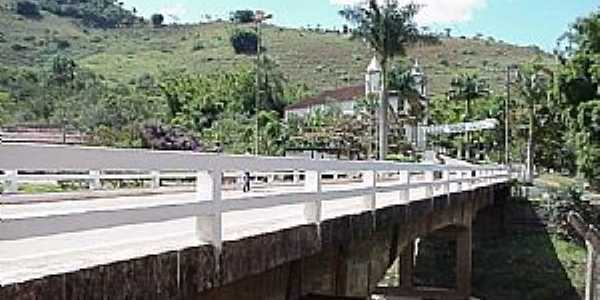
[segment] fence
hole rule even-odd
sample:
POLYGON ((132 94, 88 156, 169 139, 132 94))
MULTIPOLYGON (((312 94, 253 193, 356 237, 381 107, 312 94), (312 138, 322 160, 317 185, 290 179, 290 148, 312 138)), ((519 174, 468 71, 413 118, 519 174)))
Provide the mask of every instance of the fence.
POLYGON ((588 255, 587 258, 586 285, 586 289, 585 300, 593 300, 600 299, 600 257, 599 253, 600 249, 600 233, 596 227, 592 225, 588 225, 581 216, 573 212, 571 212, 568 217, 569 223, 585 241, 588 255))
POLYGON ((398 192, 399 200, 410 201, 410 190, 421 188, 425 190, 425 197, 430 198, 438 195, 469 190, 509 180, 510 173, 501 166, 458 166, 423 164, 405 164, 388 162, 316 160, 222 155, 179 152, 157 152, 141 150, 121 150, 113 149, 7 144, 0 146, 0 169, 13 176, 10 170, 85 171, 98 175, 104 170, 135 170, 147 172, 159 172, 163 170, 193 170, 196 178, 196 202, 180 204, 107 210, 95 210, 54 215, 3 219, 0 225, 0 241, 7 241, 98 229, 195 217, 197 239, 210 242, 219 250, 222 244, 222 215, 227 212, 274 207, 284 205, 303 204, 306 222, 320 224, 322 202, 355 197, 364 197, 364 211, 376 212, 378 193, 398 192), (303 173, 302 189, 292 193, 278 193, 256 196, 250 195, 242 199, 224 200, 222 196, 223 174, 227 172, 249 171, 254 172, 275 172, 289 170, 303 173), (360 184, 350 184, 345 188, 323 190, 323 174, 328 172, 351 172, 359 174, 360 184), (423 173, 423 180, 413 182, 409 173, 423 173), (377 179, 387 177, 385 185, 377 179))

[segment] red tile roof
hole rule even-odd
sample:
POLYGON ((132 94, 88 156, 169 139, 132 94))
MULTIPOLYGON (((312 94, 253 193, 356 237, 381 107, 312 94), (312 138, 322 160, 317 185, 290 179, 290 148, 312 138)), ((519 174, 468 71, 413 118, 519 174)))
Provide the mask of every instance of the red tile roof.
POLYGON ((316 96, 310 97, 302 100, 297 103, 287 106, 285 110, 291 110, 295 109, 308 108, 313 106, 331 103, 342 102, 356 99, 365 96, 365 85, 364 85, 349 86, 341 88, 335 90, 331 90, 325 91, 320 94, 316 96))

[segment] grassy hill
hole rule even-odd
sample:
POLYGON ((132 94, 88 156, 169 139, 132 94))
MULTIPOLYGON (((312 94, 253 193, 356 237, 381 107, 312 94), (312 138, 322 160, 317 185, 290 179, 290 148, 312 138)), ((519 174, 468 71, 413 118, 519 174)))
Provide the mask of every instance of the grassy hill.
MULTIPOLYGON (((4 66, 46 68, 51 57, 62 51, 68 53, 81 65, 89 68, 114 82, 129 82, 145 74, 157 75, 163 72, 173 72, 186 71, 203 73, 226 69, 253 62, 254 57, 235 54, 229 43, 229 36, 235 25, 222 22, 206 24, 170 26, 161 28, 153 28, 149 26, 104 30, 87 28, 76 24, 76 20, 57 16, 42 10, 42 18, 30 19, 17 15, 2 5, 0 9, 0 64, 4 66)), ((291 83, 304 83, 315 92, 320 90, 363 82, 364 72, 372 53, 363 43, 335 33, 319 33, 296 29, 286 29, 273 26, 265 26, 263 38, 268 54, 276 60, 291 83)), ((479 72, 481 77, 489 79, 494 90, 502 93, 506 66, 510 64, 528 62, 541 53, 550 64, 551 58, 535 48, 518 47, 489 39, 451 38, 442 40, 440 45, 420 46, 411 47, 408 57, 419 59, 429 77, 430 90, 433 95, 441 95, 447 90, 452 77, 459 72, 479 72)))

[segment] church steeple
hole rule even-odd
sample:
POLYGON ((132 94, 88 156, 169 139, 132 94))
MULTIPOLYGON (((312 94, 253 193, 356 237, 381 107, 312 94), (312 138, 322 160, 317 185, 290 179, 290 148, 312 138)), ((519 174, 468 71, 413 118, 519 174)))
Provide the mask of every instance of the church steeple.
POLYGON ((367 73, 365 79, 366 95, 373 94, 381 92, 383 88, 382 77, 382 68, 376 56, 374 56, 371 61, 367 69, 367 73))

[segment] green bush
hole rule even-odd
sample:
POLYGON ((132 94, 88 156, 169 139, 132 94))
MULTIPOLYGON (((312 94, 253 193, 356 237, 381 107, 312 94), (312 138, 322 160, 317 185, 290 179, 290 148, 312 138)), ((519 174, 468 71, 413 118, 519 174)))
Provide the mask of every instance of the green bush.
POLYGON ((16 12, 21 15, 28 17, 39 17, 40 15, 40 9, 39 5, 35 2, 30 1, 26 0, 23 0, 16 3, 16 12))
POLYGON ((577 148, 577 163, 579 170, 589 182, 592 189, 600 190, 600 100, 585 102, 579 106, 578 111, 576 140, 577 148))
POLYGON ((71 45, 69 41, 64 39, 55 39, 54 42, 56 44, 57 48, 63 50, 69 48, 71 45))
POLYGON ((199 51, 205 49, 206 47, 203 41, 196 41, 192 49, 194 51, 199 51))
POLYGON ((250 23, 254 22, 255 18, 255 13, 251 10, 238 10, 231 13, 230 20, 235 23, 242 23, 240 24, 246 23, 250 23))
POLYGON ((257 53, 258 38, 256 33, 249 31, 241 30, 237 30, 231 35, 230 40, 231 44, 234 49, 236 54, 242 54, 253 55, 257 53))
POLYGON ((12 50, 17 52, 26 50, 29 49, 25 46, 17 43, 15 45, 14 43, 11 47, 12 50))
POLYGON ((161 14, 153 14, 151 17, 151 21, 154 27, 158 27, 162 26, 162 25, 164 21, 164 16, 161 14))
POLYGON ((125 9, 116 1, 110 0, 93 1, 85 0, 72 0, 68 1, 60 0, 37 0, 41 8, 57 15, 80 19, 84 25, 91 27, 106 28, 114 28, 121 25, 130 25, 134 23, 137 18, 132 12, 125 9))

